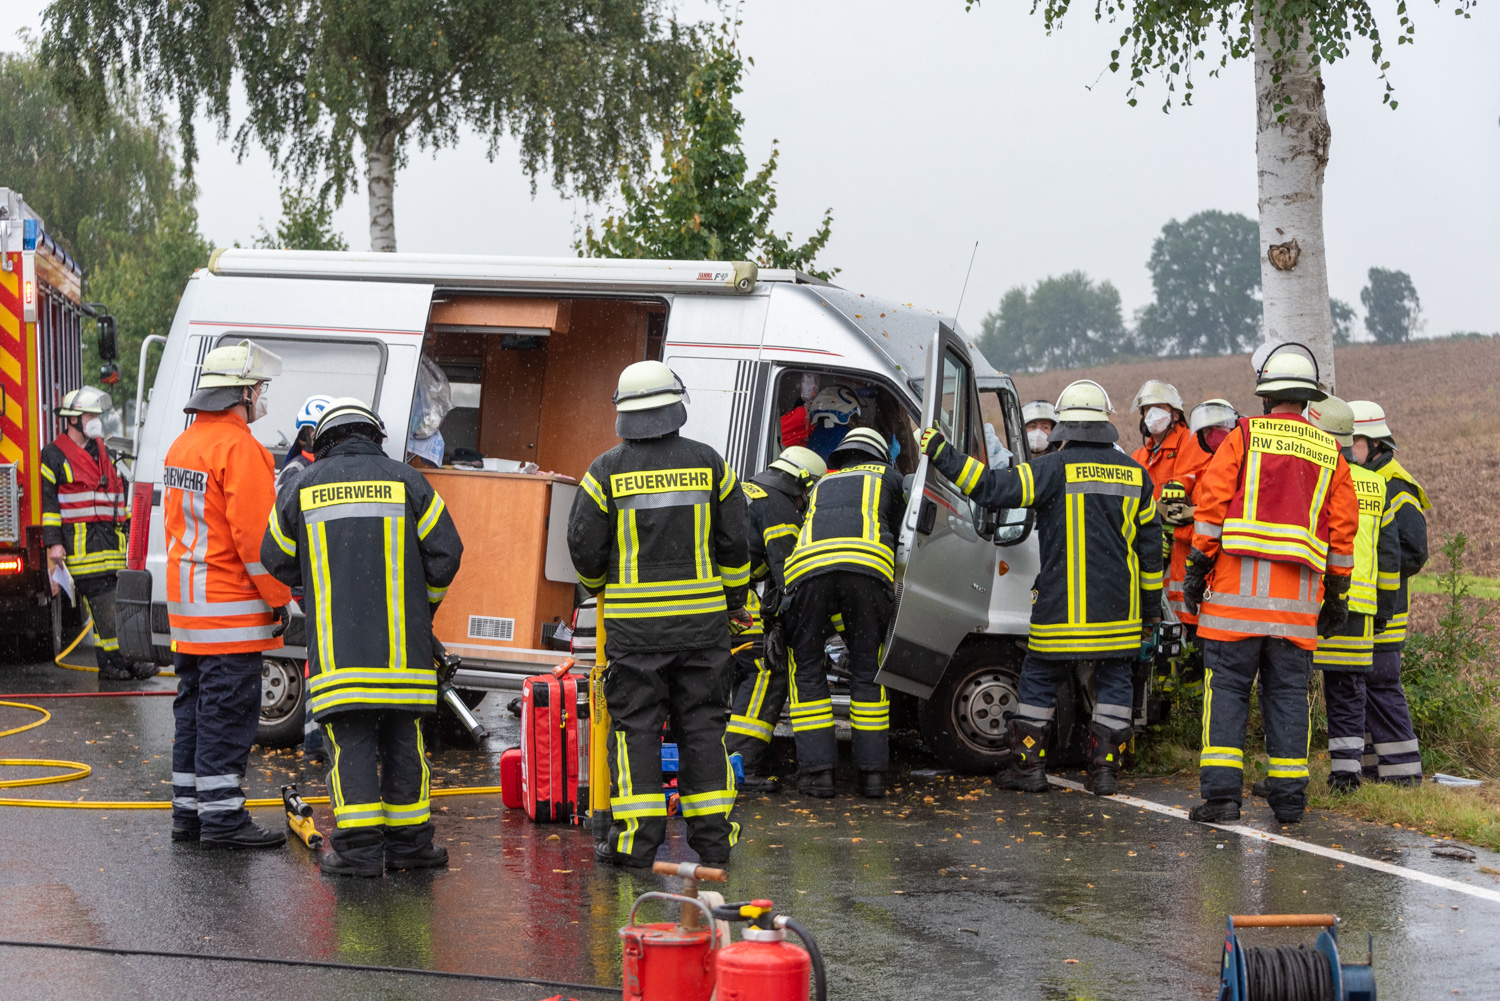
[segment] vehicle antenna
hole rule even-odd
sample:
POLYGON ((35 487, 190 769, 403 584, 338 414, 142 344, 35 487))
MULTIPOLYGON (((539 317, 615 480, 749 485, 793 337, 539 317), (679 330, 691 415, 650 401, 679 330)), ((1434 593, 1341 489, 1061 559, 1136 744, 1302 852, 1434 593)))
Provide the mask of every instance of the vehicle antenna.
POLYGON ((966 291, 975 258, 979 241, 976 240, 971 256, 965 279, 958 302, 953 315, 956 323, 958 317, 958 312, 961 307, 966 291))

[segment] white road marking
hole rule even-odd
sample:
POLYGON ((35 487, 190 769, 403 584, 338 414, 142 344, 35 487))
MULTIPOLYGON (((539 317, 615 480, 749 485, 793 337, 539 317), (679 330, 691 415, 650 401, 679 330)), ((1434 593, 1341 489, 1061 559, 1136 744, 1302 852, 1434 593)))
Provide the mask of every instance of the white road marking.
MULTIPOLYGON (((1282 835, 1275 835, 1243 825, 1214 823, 1206 826, 1273 844, 1280 845, 1349 864, 1405 878, 1476 897, 1500 904, 1500 892, 1381 861, 1360 856, 1282 835)), ((1187 811, 1140 798, 1120 794, 1102 798, 1185 820, 1190 819, 1187 811)), ((1080 792, 1088 792, 1081 783, 1049 775, 1048 779, 1052 784, 1080 792)))

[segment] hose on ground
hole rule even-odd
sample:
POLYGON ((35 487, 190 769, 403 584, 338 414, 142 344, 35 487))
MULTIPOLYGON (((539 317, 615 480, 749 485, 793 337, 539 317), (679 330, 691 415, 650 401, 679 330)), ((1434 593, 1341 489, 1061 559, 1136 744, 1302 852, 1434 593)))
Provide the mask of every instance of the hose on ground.
POLYGON ((1246 967, 1247 1001, 1336 1001, 1329 959, 1323 952, 1304 944, 1269 947, 1248 946, 1244 948, 1246 967))

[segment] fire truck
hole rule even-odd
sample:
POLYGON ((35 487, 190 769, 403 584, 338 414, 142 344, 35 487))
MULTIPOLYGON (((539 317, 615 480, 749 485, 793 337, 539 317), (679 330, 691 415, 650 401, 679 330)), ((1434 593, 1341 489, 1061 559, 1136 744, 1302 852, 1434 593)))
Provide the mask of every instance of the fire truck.
POLYGON ((52 598, 43 543, 40 450, 63 430, 57 411, 65 393, 82 385, 82 342, 85 318, 100 319, 98 352, 106 364, 105 381, 117 376, 114 322, 82 298, 82 268, 46 230, 43 220, 27 205, 21 193, 0 186, 0 633, 42 644, 50 640, 55 652, 62 629, 63 602, 52 598))

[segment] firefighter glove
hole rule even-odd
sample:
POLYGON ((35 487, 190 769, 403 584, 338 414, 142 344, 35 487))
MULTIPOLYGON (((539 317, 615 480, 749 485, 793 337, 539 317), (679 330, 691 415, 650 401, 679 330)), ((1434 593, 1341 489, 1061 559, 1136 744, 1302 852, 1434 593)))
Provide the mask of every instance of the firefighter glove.
POLYGON ((1171 559, 1174 542, 1174 536, 1171 530, 1164 530, 1162 533, 1162 551, 1163 561, 1165 566, 1170 566, 1171 559))
POLYGON ((947 446, 945 437, 937 427, 930 427, 923 431, 920 438, 921 451, 935 461, 947 446))
POLYGON ((1213 564, 1213 559, 1195 547, 1190 552, 1186 561, 1183 589, 1184 603, 1188 612, 1196 615, 1207 591, 1207 576, 1213 564))
POLYGON ((731 635, 737 636, 748 630, 753 624, 753 618, 748 609, 742 607, 728 611, 728 624, 731 635))
POLYGON ((1373 621, 1373 631, 1378 634, 1384 632, 1389 621, 1386 617, 1376 616, 1373 621))
POLYGON ((1336 635, 1346 624, 1349 616, 1347 595, 1350 585, 1350 577, 1330 574, 1324 576, 1324 596, 1318 619, 1318 632, 1321 637, 1326 638, 1336 635))
POLYGON ((764 647, 765 657, 768 665, 779 670, 787 664, 785 632, 783 624, 778 621, 771 624, 765 631, 764 647))
POLYGON ((277 623, 271 634, 273 638, 279 638, 284 634, 290 621, 291 617, 290 610, 292 605, 288 604, 275 608, 273 613, 276 617, 277 623))
POLYGON ((1163 484, 1159 499, 1163 522, 1173 526, 1185 525, 1191 523, 1195 508, 1190 502, 1186 486, 1176 479, 1163 484))

